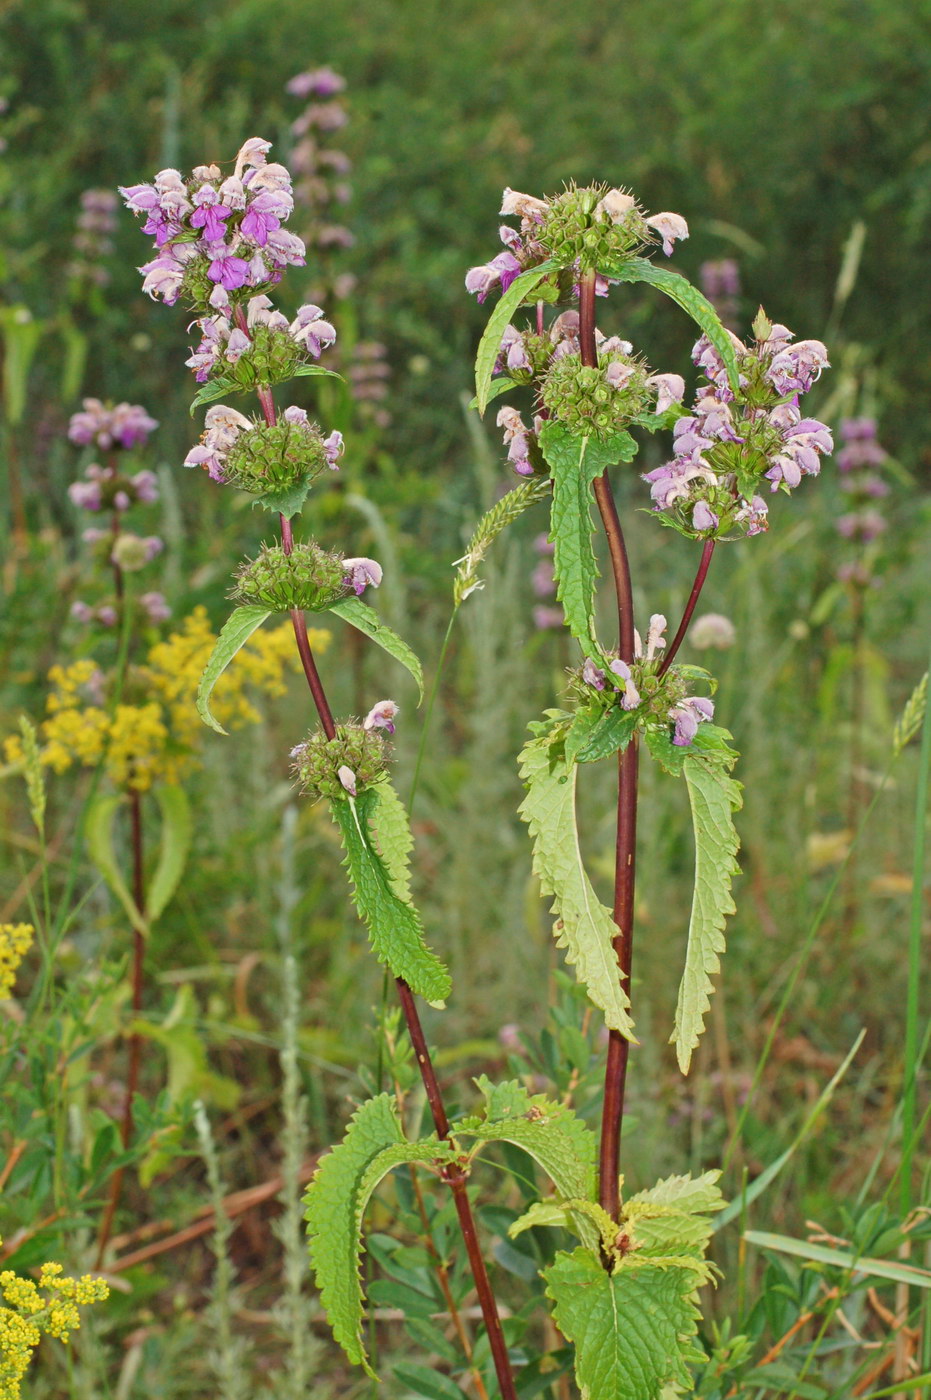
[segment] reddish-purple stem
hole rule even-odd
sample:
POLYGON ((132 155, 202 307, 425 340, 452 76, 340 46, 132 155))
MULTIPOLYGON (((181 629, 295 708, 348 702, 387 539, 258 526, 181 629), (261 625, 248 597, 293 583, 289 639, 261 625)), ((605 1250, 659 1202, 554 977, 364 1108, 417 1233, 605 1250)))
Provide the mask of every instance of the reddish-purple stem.
MULTIPOLYGON (((486 1329, 503 1400, 518 1400, 506 1344, 495 1299, 482 1254, 467 1189, 465 1172, 457 1163, 445 1168, 444 1177, 451 1189, 486 1329)), ((398 993, 438 1137, 444 1140, 449 1137, 449 1122, 412 990, 403 978, 395 978, 398 993)), ((305 675, 321 724, 328 739, 336 737, 336 725, 314 659, 303 611, 291 609, 292 626, 305 675)), ((277 419, 271 388, 260 386, 256 391, 267 423, 272 426, 277 419)), ((293 551, 293 533, 290 521, 282 515, 280 521, 282 548, 287 555, 293 551)), ((247 333, 242 309, 238 309, 237 324, 247 333)))
POLYGON ((715 549, 715 538, 708 538, 704 543, 700 560, 690 595, 677 631, 665 655, 657 674, 660 678, 665 674, 675 657, 684 639, 704 585, 715 549))
MULTIPOLYGON (((635 738, 619 756, 616 848, 613 917, 619 931, 614 941, 622 985, 629 991, 631 980, 635 875, 638 766, 638 746, 635 738)), ((609 1031, 599 1157, 599 1203, 616 1220, 620 1213, 619 1170, 621 1134, 624 1112, 629 1043, 617 1030, 609 1031)), ((607 471, 594 484, 595 496, 607 538, 618 608, 619 649, 621 658, 629 663, 634 656, 634 615, 629 563, 622 529, 607 471)), ((595 271, 581 277, 579 301, 580 323, 580 355, 583 366, 597 367, 597 351, 595 335, 595 271)))

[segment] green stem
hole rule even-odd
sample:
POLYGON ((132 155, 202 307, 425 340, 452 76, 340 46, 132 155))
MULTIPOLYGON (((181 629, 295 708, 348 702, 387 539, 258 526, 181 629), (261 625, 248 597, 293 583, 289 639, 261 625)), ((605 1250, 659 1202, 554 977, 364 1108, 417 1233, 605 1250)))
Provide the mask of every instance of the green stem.
POLYGON ((902 1158, 900 1188, 900 1203, 904 1217, 912 1208, 912 1164, 914 1151, 917 1104, 917 1083, 920 1066, 919 1031, 921 947, 924 905, 924 876, 926 841, 926 829, 931 763, 931 703, 926 702, 923 725, 916 796, 911 900, 909 922, 908 955, 908 976, 904 1057, 904 1086, 902 1116, 902 1158))

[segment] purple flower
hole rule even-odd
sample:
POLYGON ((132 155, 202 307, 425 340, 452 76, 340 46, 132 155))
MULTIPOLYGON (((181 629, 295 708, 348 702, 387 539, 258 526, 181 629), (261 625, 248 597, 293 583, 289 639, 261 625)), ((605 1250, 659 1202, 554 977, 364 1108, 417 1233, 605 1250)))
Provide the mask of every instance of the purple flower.
POLYGON ((138 600, 146 615, 149 622, 154 625, 167 620, 171 615, 171 609, 162 593, 154 591, 141 594, 138 600))
POLYGON ((368 586, 378 587, 382 583, 383 572, 381 567, 376 561, 362 557, 358 558, 343 559, 343 565, 344 575, 355 593, 360 596, 368 586))
POLYGON ((692 697, 682 701, 669 712, 669 716, 675 723, 673 744, 682 747, 690 745, 696 735, 700 722, 713 720, 714 706, 712 701, 704 697, 692 697))
POLYGON ((502 293, 506 291, 512 282, 522 271, 521 264, 511 252, 506 251, 499 254, 488 263, 471 269, 466 276, 465 285, 468 292, 477 294, 478 303, 483 303, 492 288, 499 283, 502 293))
POLYGON ((553 567, 549 560, 542 559, 533 570, 531 577, 532 590, 537 598, 544 598, 554 595, 556 588, 553 567))
POLYGON ((250 203, 240 226, 240 232, 244 238, 263 247, 267 244, 270 234, 280 229, 282 219, 287 219, 293 208, 293 197, 285 190, 262 190, 250 203))
POLYGON ((346 85, 345 79, 328 66, 300 73, 291 78, 284 87, 287 92, 299 98, 305 98, 312 95, 326 98, 343 91, 346 85))
POLYGON ((337 776, 343 788, 350 796, 355 797, 357 794, 356 774, 346 765, 340 765, 337 771, 337 776))
POLYGON ((539 605, 532 608, 532 616, 535 627, 539 630, 557 630, 563 626, 564 620, 562 610, 557 607, 539 605))
POLYGON ((339 459, 344 450, 344 444, 343 435, 338 431, 334 430, 324 441, 324 451, 330 470, 339 471, 339 459))
POLYGON ((323 349, 333 344, 337 338, 335 328, 323 318, 322 308, 312 304, 305 304, 298 309, 295 319, 288 327, 289 334, 299 344, 303 344, 314 358, 319 358, 323 349))
POLYGON ((224 244, 213 244, 209 249, 208 255, 212 258, 206 273, 211 280, 218 283, 228 291, 235 290, 245 285, 249 278, 249 264, 243 259, 234 255, 224 244))
POLYGON ((623 660, 616 658, 609 663, 609 669, 613 675, 620 679, 624 683, 621 701, 622 708, 629 711, 635 708, 639 705, 641 698, 633 679, 630 668, 623 660))
POLYGON ((68 495, 73 504, 79 508, 95 511, 99 511, 102 507, 102 495, 99 483, 95 482, 82 482, 78 481, 71 484, 68 488, 68 495))
POLYGON ((597 691, 603 691, 605 687, 605 672, 595 665, 591 658, 586 658, 583 664, 581 675, 583 682, 594 687, 597 691))
POLYGON ((692 514, 692 522, 695 530, 706 531, 716 529, 720 523, 719 518, 710 508, 706 501, 700 500, 695 503, 692 514))
POLYGON ((86 623, 90 621, 94 615, 93 610, 89 605, 82 601, 77 600, 71 605, 70 612, 70 616, 77 621, 82 623, 86 623))
POLYGON ((675 403, 681 403, 685 392, 685 382, 681 375, 671 373, 665 373, 647 377, 646 384, 655 388, 657 395, 655 410, 656 415, 662 414, 675 403))
POLYGON ((236 327, 230 333, 224 352, 224 357, 229 364, 236 364, 244 353, 248 352, 251 347, 251 340, 242 330, 236 327))
POLYGON ((154 300, 160 297, 167 305, 172 305, 177 301, 184 276, 184 265, 169 251, 165 251, 152 261, 142 265, 138 270, 144 274, 143 290, 154 300))
POLYGON ((363 720, 363 729, 368 730, 376 728, 382 728, 392 735, 395 731, 395 718, 399 712, 399 706, 391 700, 383 700, 375 704, 363 720))
POLYGON ((532 476, 534 470, 530 457, 530 431, 525 426, 519 412, 510 406, 505 406, 499 412, 496 419, 497 426, 504 428, 504 442, 508 447, 508 457, 516 473, 523 476, 532 476))
POLYGON ((226 233, 225 221, 229 219, 233 211, 219 202, 219 195, 211 185, 205 184, 193 195, 192 201, 195 207, 189 221, 191 227, 203 230, 202 235, 207 243, 223 242, 226 233))

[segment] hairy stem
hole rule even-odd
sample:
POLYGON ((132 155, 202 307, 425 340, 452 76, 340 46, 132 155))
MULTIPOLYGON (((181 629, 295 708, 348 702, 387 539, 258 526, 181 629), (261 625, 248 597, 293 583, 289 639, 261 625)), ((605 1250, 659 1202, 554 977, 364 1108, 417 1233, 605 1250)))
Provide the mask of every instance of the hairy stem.
POLYGON ((710 537, 704 543, 699 564, 688 601, 678 628, 659 669, 657 677, 662 677, 671 665, 685 637, 704 585, 715 549, 716 540, 710 537))
MULTIPOLYGON (((509 1358, 495 1299, 482 1255, 466 1185, 466 1176, 458 1166, 452 1165, 446 1171, 445 1178, 451 1188, 489 1340, 490 1347, 503 1400, 516 1400, 516 1392, 509 1358)), ((449 1124, 436 1075, 413 994, 407 982, 397 977, 396 983, 408 1031, 415 1053, 437 1134, 442 1140, 449 1136, 449 1124)), ((291 615, 294 632, 305 675, 321 724, 329 740, 336 736, 336 726, 314 659, 303 612, 293 608, 291 615)), ((270 389, 260 387, 257 392, 266 422, 271 426, 276 422, 276 411, 270 389)), ((280 516, 282 548, 288 554, 293 548, 293 534, 289 520, 280 516)))
MULTIPOLYGON (((144 858, 141 793, 133 787, 129 792, 133 867, 132 889, 134 902, 141 914, 145 915, 145 891, 144 858)), ((141 1037, 135 1029, 129 1038, 127 1071, 121 1127, 121 1141, 124 1149, 129 1147, 133 1131, 133 1102, 138 1085, 141 1051, 141 1037)), ((122 1189, 125 1168, 120 1167, 113 1176, 107 1206, 100 1230, 96 1268, 100 1266, 111 1232, 122 1189)), ((143 1001, 145 939, 138 929, 133 929, 132 991, 132 1010, 134 1020, 138 1018, 143 1001)))
MULTIPOLYGON (((622 981, 629 992, 632 968, 638 768, 639 749, 635 739, 619 756, 616 848, 613 917, 619 931, 614 941, 622 981)), ((599 1203, 616 1220, 620 1213, 619 1174, 621 1133, 624 1113, 629 1042, 615 1030, 610 1030, 607 1054, 599 1156, 599 1203)), ((622 529, 607 470, 594 483, 595 496, 607 539, 617 602, 620 658, 630 663, 634 654, 634 615, 629 563, 622 529)), ((593 269, 581 278, 579 301, 580 323, 580 357, 584 366, 597 367, 595 328, 595 274, 593 269)))

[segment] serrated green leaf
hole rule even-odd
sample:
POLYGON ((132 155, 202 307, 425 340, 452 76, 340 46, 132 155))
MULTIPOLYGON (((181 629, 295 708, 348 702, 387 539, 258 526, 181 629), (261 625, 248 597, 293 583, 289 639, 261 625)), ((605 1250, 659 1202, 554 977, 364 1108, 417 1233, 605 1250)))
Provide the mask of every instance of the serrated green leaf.
POLYGON ((407 810, 390 782, 386 779, 371 787, 371 808, 369 816, 369 829, 375 846, 383 862, 393 890, 399 899, 409 903, 411 899, 409 858, 413 842, 407 810))
POLYGON ((720 970, 720 956, 725 950, 724 928, 726 916, 736 911, 730 888, 733 876, 740 872, 736 859, 739 842, 731 814, 742 806, 741 785, 729 776, 725 763, 711 763, 697 756, 687 757, 682 765, 690 800, 696 851, 695 880, 684 971, 680 984, 673 1036, 680 1070, 687 1074, 692 1052, 700 1039, 713 988, 711 977, 720 970))
POLYGON ((144 914, 138 907, 123 877, 114 845, 113 825, 116 812, 123 803, 123 796, 96 796, 90 805, 85 819, 84 830, 85 845, 89 857, 125 911, 134 929, 145 936, 149 935, 149 926, 144 914))
POLYGON ((549 272, 554 270, 554 263, 548 260, 520 274, 501 297, 489 319, 478 348, 475 367, 476 401, 479 412, 483 415, 489 401, 489 391, 494 366, 499 354, 502 335, 513 314, 549 272))
POLYGON ((419 912, 399 891, 397 867, 397 836, 393 846, 390 837, 388 862, 379 854, 378 839, 372 829, 373 816, 379 814, 383 825, 398 814, 383 793, 378 797, 374 788, 362 790, 356 798, 338 798, 331 801, 331 811, 341 832, 356 908, 369 930, 371 945, 379 961, 387 965, 393 975, 404 979, 414 992, 433 1005, 443 1005, 451 987, 448 971, 426 944, 419 912))
POLYGON ((159 785, 152 789, 161 811, 162 820, 159 859, 146 894, 146 913, 150 922, 154 922, 164 910, 178 888, 186 866, 192 838, 192 815, 187 795, 181 787, 173 785, 159 785))
POLYGON ((564 750, 567 763, 575 763, 579 750, 585 748, 589 741, 593 732, 606 716, 604 711, 599 709, 581 708, 576 713, 565 735, 564 750))
POLYGON ((576 754, 576 762, 594 762, 626 749, 637 727, 639 717, 636 711, 625 711, 616 707, 603 714, 584 745, 580 747, 576 754))
POLYGON ((734 346, 715 309, 705 296, 685 278, 679 274, 643 258, 632 258, 599 270, 614 280, 627 283, 643 282, 656 287, 680 306, 702 330, 714 346, 726 368, 730 386, 736 392, 739 387, 739 373, 734 346))
POLYGON ((590 1249, 599 1243, 606 1252, 610 1252, 618 1233, 618 1223, 596 1202, 584 1199, 552 1200, 535 1202, 508 1228, 509 1237, 514 1238, 528 1229, 536 1226, 564 1228, 579 1236, 590 1249), (582 1220, 594 1226, 594 1233, 582 1224, 582 1220))
POLYGON ((575 1372, 583 1400, 657 1400, 666 1383, 689 1383, 686 1360, 692 1355, 697 1313, 693 1301, 697 1277, 691 1269, 660 1265, 658 1261, 628 1268, 623 1265, 637 1256, 628 1255, 614 1273, 608 1274, 594 1253, 581 1247, 570 1254, 558 1253, 555 1262, 543 1271, 548 1295, 554 1302, 554 1320, 564 1336, 576 1345, 575 1372))
POLYGON ((373 609, 356 597, 348 597, 332 605, 328 611, 336 614, 367 636, 407 669, 418 685, 419 697, 418 703, 422 702, 424 690, 422 668, 419 660, 410 647, 389 627, 381 621, 373 609))
POLYGON ((295 483, 283 487, 275 491, 265 493, 257 497, 255 503, 265 509, 290 519, 301 511, 312 486, 312 479, 308 477, 295 483))
POLYGON ((342 380, 345 377, 335 371, 327 369, 315 363, 309 363, 300 366, 294 370, 292 377, 303 377, 322 376, 331 377, 342 380))
POLYGON ((594 501, 592 483, 612 464, 632 460, 638 448, 635 440, 625 431, 603 440, 590 436, 577 436, 559 422, 550 421, 541 426, 539 444, 553 475, 553 501, 550 539, 554 542, 554 572, 557 583, 557 596, 563 607, 567 624, 587 656, 598 656, 594 636, 594 598, 598 572, 592 540, 591 507, 594 501))
POLYGON ((198 391, 190 406, 189 412, 192 417, 196 409, 203 404, 212 402, 231 393, 242 393, 245 387, 233 378, 225 377, 220 379, 213 379, 204 384, 198 391))
POLYGON ((204 670, 199 684, 196 702, 197 711, 203 721, 221 735, 227 733, 212 715, 209 706, 210 697, 218 680, 242 647, 271 614, 271 610, 255 606, 243 606, 236 608, 221 630, 204 670))
POLYGON ((713 1213, 722 1209, 725 1204, 718 1186, 721 1175, 720 1170, 711 1170, 697 1177, 674 1175, 656 1182, 653 1186, 640 1191, 628 1198, 627 1204, 645 1202, 658 1205, 671 1206, 685 1213, 713 1213))
POLYGON ((550 496, 551 490, 549 479, 540 477, 524 481, 505 495, 481 518, 473 534, 465 555, 456 562, 458 566, 454 587, 454 600, 457 607, 474 591, 483 587, 477 576, 477 569, 497 536, 530 506, 550 496))
POLYGON ((522 1148, 538 1163, 551 1179, 561 1197, 586 1199, 594 1196, 596 1139, 594 1134, 568 1106, 548 1100, 542 1095, 532 1096, 516 1081, 494 1087, 483 1075, 476 1082, 486 1098, 486 1120, 466 1119, 450 1129, 456 1138, 470 1137, 479 1142, 509 1142, 522 1148))
POLYGON ((362 1293, 359 1276, 362 1248, 361 1232, 364 1213, 375 1188, 394 1167, 403 1163, 448 1160, 453 1149, 434 1138, 412 1144, 404 1140, 392 1096, 386 1093, 365 1103, 352 1118, 342 1142, 322 1159, 305 1197, 310 1254, 322 1300, 334 1337, 351 1361, 362 1366, 373 1379, 377 1379, 368 1363, 362 1339, 362 1293))
MULTIPOLYGON (((506 377, 502 376, 491 381, 486 399, 486 406, 505 393, 512 389, 521 387, 518 382, 506 377)), ((468 406, 471 410, 478 408, 478 397, 473 397, 468 406)))
POLYGON ((607 1024, 630 1040, 635 1040, 632 1023, 628 1014, 629 998, 621 983, 621 972, 612 942, 619 932, 610 912, 598 899, 582 863, 576 819, 575 800, 577 765, 569 765, 545 739, 533 739, 525 747, 520 757, 522 778, 528 789, 519 811, 528 826, 534 845, 533 867, 544 893, 554 896, 552 910, 558 921, 555 930, 558 946, 565 948, 567 962, 574 967, 592 1002, 603 1011, 607 1024))

